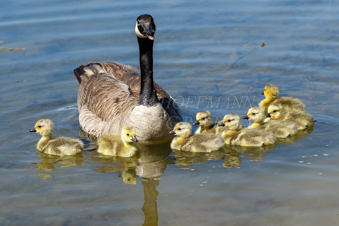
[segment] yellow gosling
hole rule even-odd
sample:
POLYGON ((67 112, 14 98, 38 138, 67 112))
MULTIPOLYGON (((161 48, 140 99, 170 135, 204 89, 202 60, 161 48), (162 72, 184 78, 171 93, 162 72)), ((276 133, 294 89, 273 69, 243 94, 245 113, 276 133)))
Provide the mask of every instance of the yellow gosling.
POLYGON ((228 130, 222 133, 222 137, 226 144, 242 146, 258 146, 271 145, 276 142, 276 137, 272 133, 262 130, 256 129, 244 128, 239 115, 232 113, 224 116, 223 121, 218 126, 224 126, 228 128, 228 130))
POLYGON ((265 95, 265 99, 263 100, 259 103, 259 107, 263 108, 266 112, 269 105, 274 104, 282 104, 287 111, 293 110, 296 111, 305 111, 305 105, 299 99, 291 97, 278 97, 279 93, 279 90, 277 86, 270 84, 265 86, 263 95, 265 95))
POLYGON ((37 144, 37 151, 47 154, 56 155, 61 156, 57 161, 65 155, 74 155, 82 152, 84 146, 83 142, 79 139, 74 138, 62 137, 52 138, 53 132, 53 127, 54 129, 53 122, 49 119, 41 119, 37 121, 33 129, 30 130, 30 132, 35 132, 43 136, 41 138, 37 144))
POLYGON ((138 149, 134 146, 134 142, 138 142, 137 138, 135 137, 136 133, 134 128, 130 126, 124 126, 123 125, 120 136, 119 134, 104 134, 103 136, 99 137, 97 143, 99 147, 98 148, 97 152, 105 155, 116 156, 126 157, 130 157, 136 154, 137 150, 138 149))
POLYGON ((293 122, 297 124, 298 130, 303 130, 311 126, 313 126, 314 122, 313 120, 314 120, 312 115, 306 112, 302 111, 292 111, 286 112, 284 106, 281 104, 273 104, 268 107, 268 112, 266 116, 267 117, 271 119, 269 120, 275 120, 293 122))
POLYGON ((199 127, 195 132, 195 134, 209 133, 214 134, 221 134, 223 131, 228 130, 224 127, 219 127, 217 124, 221 122, 216 123, 212 123, 212 117, 210 112, 208 111, 201 111, 196 114, 196 120, 193 125, 198 125, 199 127))
POLYGON ((171 144, 171 148, 174 150, 186 151, 195 152, 208 152, 215 151, 220 149, 224 146, 224 142, 222 138, 218 135, 205 133, 203 134, 196 134, 192 135, 192 125, 187 122, 180 122, 176 124, 173 130, 168 133, 176 135, 176 137, 172 140, 171 144))
POLYGON ((298 132, 298 128, 296 123, 292 122, 284 121, 278 121, 270 120, 266 123, 264 124, 265 115, 264 110, 260 107, 254 107, 249 109, 247 115, 242 118, 245 119, 252 121, 252 123, 248 128, 264 129, 265 130, 271 133, 277 138, 285 138, 293 135, 298 132))

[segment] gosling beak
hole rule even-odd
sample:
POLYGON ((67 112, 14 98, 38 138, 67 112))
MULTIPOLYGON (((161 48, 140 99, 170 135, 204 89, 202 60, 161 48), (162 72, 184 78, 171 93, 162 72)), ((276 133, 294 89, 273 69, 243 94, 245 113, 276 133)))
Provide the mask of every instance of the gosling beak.
POLYGON ((145 35, 149 38, 147 39, 154 40, 155 28, 155 24, 154 27, 152 23, 150 24, 145 24, 144 29, 145 27, 144 35, 145 35))
POLYGON ((217 125, 220 126, 225 126, 225 123, 223 122, 221 122, 217 125))
POLYGON ((173 130, 169 131, 169 134, 175 134, 175 132, 176 131, 173 130))
POLYGON ((200 125, 200 123, 197 119, 193 124, 194 125, 200 125))
POLYGON ((37 129, 33 128, 29 131, 32 132, 36 132, 36 130, 37 129))
POLYGON ((250 118, 249 119, 248 115, 244 116, 241 118, 244 119, 249 120, 250 118))
POLYGON ((137 138, 135 137, 137 136, 133 136, 132 139, 133 142, 138 142, 137 138))
POLYGON ((264 95, 264 93, 261 94, 264 95))
POLYGON ((265 117, 271 117, 271 114, 269 113, 267 113, 265 117))

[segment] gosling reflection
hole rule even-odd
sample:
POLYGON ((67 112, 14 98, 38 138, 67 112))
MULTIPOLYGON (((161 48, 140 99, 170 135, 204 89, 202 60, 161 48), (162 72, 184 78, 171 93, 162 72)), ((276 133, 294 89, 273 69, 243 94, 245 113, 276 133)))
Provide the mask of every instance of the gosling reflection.
POLYGON ((220 150, 207 153, 191 152, 178 151, 174 150, 175 154, 176 162, 175 164, 178 166, 186 166, 195 164, 199 164, 212 160, 221 160, 223 159, 225 155, 225 151, 224 150, 220 150))
POLYGON ((39 163, 33 163, 37 169, 43 171, 48 172, 52 172, 55 168, 56 167, 63 168, 67 167, 78 166, 83 165, 84 159, 84 157, 82 156, 77 155, 73 156, 64 156, 60 161, 56 162, 56 159, 59 157, 54 155, 49 155, 41 153, 39 153, 39 155, 41 158, 41 162, 39 163))

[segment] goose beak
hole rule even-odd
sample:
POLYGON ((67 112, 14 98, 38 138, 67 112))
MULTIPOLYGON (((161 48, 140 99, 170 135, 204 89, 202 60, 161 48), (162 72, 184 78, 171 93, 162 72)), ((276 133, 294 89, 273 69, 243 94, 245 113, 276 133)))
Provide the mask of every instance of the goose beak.
POLYGON ((133 142, 138 142, 137 138, 135 137, 137 136, 133 136, 132 139, 133 142))
POLYGON ((145 24, 145 25, 144 29, 145 27, 144 35, 145 35, 149 38, 147 39, 154 40, 155 28, 155 24, 153 28, 153 24, 145 24))
POLYGON ((193 124, 194 125, 200 125, 200 123, 197 119, 193 124))
POLYGON ((29 131, 32 132, 36 132, 36 130, 37 129, 33 128, 29 131))
POLYGON ((221 122, 217 125, 220 126, 225 126, 225 123, 223 122, 221 122))
POLYGON ((248 115, 244 116, 241 118, 244 119, 249 120, 249 119, 248 115))
POLYGON ((172 130, 168 132, 170 133, 168 134, 174 134, 175 136, 175 132, 176 131, 172 130))
POLYGON ((269 113, 267 113, 265 117, 268 118, 266 117, 271 117, 271 114, 269 113))

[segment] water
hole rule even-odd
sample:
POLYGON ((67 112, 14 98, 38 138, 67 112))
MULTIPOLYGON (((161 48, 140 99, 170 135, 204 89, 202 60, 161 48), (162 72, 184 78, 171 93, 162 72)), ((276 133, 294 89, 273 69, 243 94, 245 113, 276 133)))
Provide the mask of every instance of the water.
POLYGON ((0 13, 0 47, 25 49, 0 51, 1 80, 0 145, 0 197, 2 205, 0 212, 1 225, 202 225, 338 225, 338 172, 337 133, 339 108, 338 53, 338 22, 339 8, 337 1, 217 1, 112 1, 60 1, 14 0, 1 3, 0 13), (55 136, 80 137, 76 99, 78 84, 72 72, 74 68, 90 61, 114 61, 138 67, 138 50, 134 27, 136 17, 145 12, 154 16, 157 27, 154 51, 154 78, 177 100, 186 121, 193 121, 198 110, 210 110, 216 119, 232 112, 245 115, 249 107, 258 103, 265 84, 272 83, 280 87, 281 95, 300 97, 317 120, 312 131, 267 149, 231 147, 225 152, 203 153, 199 154, 172 152, 166 144, 154 147, 143 147, 139 155, 133 158, 103 158, 98 156, 93 145, 86 141, 87 150, 81 156, 65 158, 54 164, 55 157, 37 153, 35 146, 39 136, 28 132, 39 118, 51 118, 55 124, 55 136), (261 41, 267 45, 260 48, 261 41))

